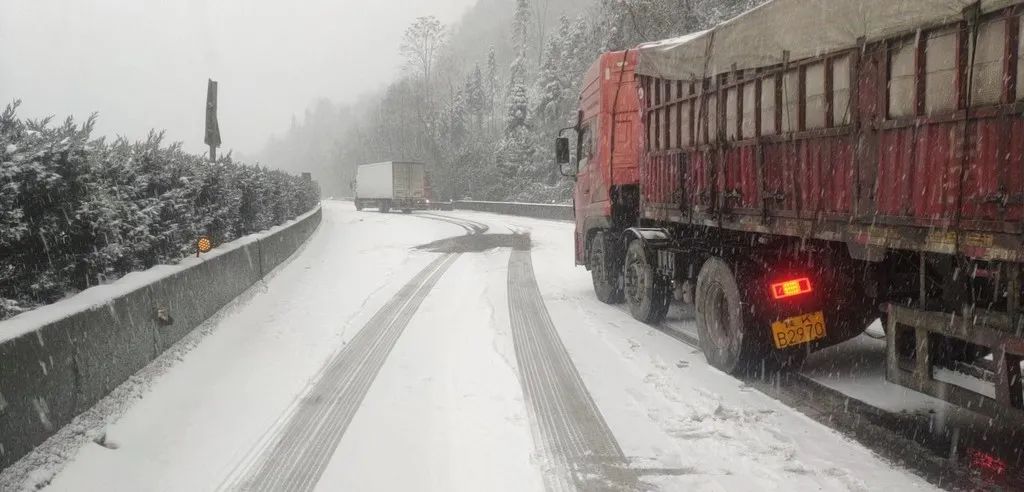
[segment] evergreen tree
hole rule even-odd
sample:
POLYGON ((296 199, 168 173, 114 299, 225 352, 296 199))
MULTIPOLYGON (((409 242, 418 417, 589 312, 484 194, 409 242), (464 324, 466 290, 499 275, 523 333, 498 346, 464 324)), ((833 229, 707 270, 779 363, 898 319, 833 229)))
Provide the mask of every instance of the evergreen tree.
POLYGON ((537 91, 538 97, 536 114, 544 123, 558 122, 561 118, 561 102, 563 91, 561 49, 557 40, 552 40, 545 52, 544 62, 541 68, 537 82, 537 91))
POLYGON ((524 56, 517 57, 510 70, 510 80, 508 93, 504 135, 499 147, 500 166, 504 177, 504 185, 506 189, 506 197, 513 196, 527 186, 533 165, 534 148, 530 132, 529 96, 524 82, 525 62, 524 56))
POLYGON ((522 81, 514 78, 509 93, 505 128, 506 134, 520 128, 528 128, 529 108, 529 100, 526 88, 522 81))
POLYGON ((566 35, 561 38, 563 69, 567 76, 567 85, 572 89, 578 89, 584 73, 596 59, 602 50, 596 46, 585 18, 579 17, 572 23, 568 25, 566 35))
POLYGON ((466 112, 471 116, 474 126, 474 128, 478 130, 482 128, 484 115, 488 104, 487 97, 484 85, 483 75, 478 63, 467 77, 462 91, 465 96, 465 104, 466 112))
POLYGON ((530 22, 531 14, 529 0, 517 0, 514 15, 512 27, 513 45, 516 51, 516 55, 525 57, 527 52, 529 42, 530 22))
POLYGON ((498 65, 493 44, 488 52, 487 63, 487 70, 485 82, 485 98, 487 112, 493 117, 496 110, 496 105, 499 83, 498 65))

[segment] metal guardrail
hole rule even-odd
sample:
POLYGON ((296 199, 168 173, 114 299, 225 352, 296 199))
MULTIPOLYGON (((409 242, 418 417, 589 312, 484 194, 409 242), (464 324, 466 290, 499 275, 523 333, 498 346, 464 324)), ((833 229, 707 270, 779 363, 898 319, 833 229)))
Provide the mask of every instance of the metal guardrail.
POLYGON ((573 206, 564 204, 547 204, 512 202, 468 201, 455 201, 453 205, 455 210, 467 210, 529 217, 533 218, 559 220, 574 220, 573 206))

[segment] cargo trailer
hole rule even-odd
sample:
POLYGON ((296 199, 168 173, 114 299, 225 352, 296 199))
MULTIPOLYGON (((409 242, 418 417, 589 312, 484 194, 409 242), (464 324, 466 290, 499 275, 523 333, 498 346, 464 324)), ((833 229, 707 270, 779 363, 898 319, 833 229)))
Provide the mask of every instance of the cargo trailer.
POLYGON ((889 381, 991 416, 1024 418, 1024 351, 1021 266, 1024 258, 1024 39, 1020 2, 941 0, 894 2, 887 0, 774 0, 709 30, 601 55, 585 76, 580 102, 574 140, 558 137, 555 157, 564 174, 575 177, 576 262, 590 270, 596 294, 605 303, 626 302, 636 319, 659 323, 674 298, 693 303, 701 348, 712 365, 731 373, 784 369, 798 365, 807 354, 856 336, 880 317, 886 330, 886 374, 889 381))
POLYGON ((426 191, 426 175, 425 164, 416 162, 388 162, 360 165, 357 170, 355 205, 358 211, 367 207, 376 208, 383 214, 394 208, 410 214, 413 210, 424 210, 428 208, 428 201, 426 191))

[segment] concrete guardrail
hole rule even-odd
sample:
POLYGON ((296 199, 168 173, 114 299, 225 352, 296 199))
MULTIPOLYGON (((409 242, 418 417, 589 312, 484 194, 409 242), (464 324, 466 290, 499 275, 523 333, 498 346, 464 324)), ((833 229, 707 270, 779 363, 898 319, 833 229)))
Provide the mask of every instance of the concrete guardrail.
POLYGON ((562 220, 574 220, 573 208, 571 205, 503 202, 473 201, 454 201, 454 208, 458 210, 468 210, 545 219, 562 220))
POLYGON ((199 258, 187 258, 177 265, 158 266, 142 272, 131 273, 111 284, 92 288, 66 300, 25 313, 0 323, 0 469, 8 467, 96 403, 292 255, 315 231, 321 220, 322 211, 318 208, 283 225, 224 244, 199 258))

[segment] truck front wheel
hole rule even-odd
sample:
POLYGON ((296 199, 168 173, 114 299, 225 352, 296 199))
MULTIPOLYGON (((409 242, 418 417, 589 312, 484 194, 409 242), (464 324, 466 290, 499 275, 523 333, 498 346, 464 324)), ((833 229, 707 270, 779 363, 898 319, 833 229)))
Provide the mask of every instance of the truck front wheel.
POLYGON ((634 318, 645 323, 653 324, 662 321, 667 313, 671 297, 670 285, 666 280, 659 277, 650 261, 643 243, 639 240, 633 240, 629 245, 623 270, 625 296, 634 318))
POLYGON ((624 298, 620 280, 622 272, 622 265, 621 248, 615 248, 616 243, 610 242, 605 232, 601 231, 596 234, 591 242, 588 257, 588 265, 591 272, 594 289, 597 298, 601 301, 608 304, 617 304, 622 302, 624 298))

